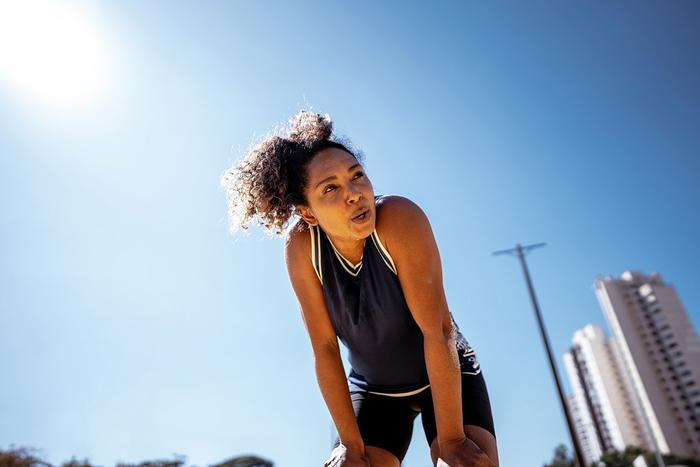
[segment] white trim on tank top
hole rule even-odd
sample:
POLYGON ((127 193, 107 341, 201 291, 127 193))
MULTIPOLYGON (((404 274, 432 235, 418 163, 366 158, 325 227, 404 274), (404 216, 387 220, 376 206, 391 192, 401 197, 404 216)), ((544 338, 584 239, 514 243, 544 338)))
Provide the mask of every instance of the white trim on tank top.
MULTIPOLYGON (((354 264, 349 260, 343 256, 335 246, 330 238, 326 235, 336 255, 340 261, 344 269, 353 276, 357 276, 362 267, 362 262, 363 254, 358 263, 354 264)), ((363 252, 364 250, 364 242, 363 244, 363 252)))
MULTIPOLYGON (((322 285, 323 283, 321 253, 320 226, 315 225, 310 226, 311 238, 311 245, 312 265, 322 285)), ((396 268, 393 259, 386 248, 381 241, 380 237, 375 229, 370 236, 383 261, 392 272, 397 276, 396 268)), ((363 264, 362 261, 363 257, 362 255, 358 264, 354 264, 342 255, 335 246, 330 238, 326 235, 331 245, 343 268, 350 274, 355 277, 359 274, 363 264)))
POLYGON ((322 271, 322 267, 320 259, 320 238, 319 234, 315 229, 316 226, 311 225, 309 231, 310 231, 311 247, 311 255, 312 265, 321 284, 323 284, 322 271))

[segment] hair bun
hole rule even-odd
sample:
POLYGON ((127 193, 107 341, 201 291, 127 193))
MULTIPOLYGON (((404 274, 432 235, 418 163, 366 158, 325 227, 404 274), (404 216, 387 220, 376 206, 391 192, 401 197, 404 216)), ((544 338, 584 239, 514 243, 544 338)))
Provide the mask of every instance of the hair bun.
POLYGON ((300 144, 307 146, 312 146, 316 143, 329 139, 332 134, 333 125, 329 114, 322 115, 305 111, 301 111, 289 120, 289 139, 300 144))

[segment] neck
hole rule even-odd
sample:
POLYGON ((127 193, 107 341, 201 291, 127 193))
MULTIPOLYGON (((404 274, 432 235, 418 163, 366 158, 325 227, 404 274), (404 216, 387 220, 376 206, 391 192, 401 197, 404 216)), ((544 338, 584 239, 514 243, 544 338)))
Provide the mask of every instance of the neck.
POLYGON ((356 264, 361 260, 366 239, 353 240, 333 238, 329 237, 335 247, 340 253, 341 255, 354 264, 356 264))

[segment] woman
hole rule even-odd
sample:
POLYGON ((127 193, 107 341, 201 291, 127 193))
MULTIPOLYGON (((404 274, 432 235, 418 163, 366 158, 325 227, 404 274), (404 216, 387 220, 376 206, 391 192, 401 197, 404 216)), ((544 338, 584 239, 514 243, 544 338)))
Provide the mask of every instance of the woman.
POLYGON ((338 432, 338 440, 325 466, 342 467, 398 467, 409 447, 414 419, 420 413, 434 466, 498 466, 498 455, 488 395, 475 353, 459 331, 449 311, 443 289, 440 257, 428 220, 417 204, 398 196, 376 196, 355 149, 333 135, 330 118, 302 111, 290 120, 286 134, 272 135, 250 150, 245 159, 230 169, 223 178, 233 228, 247 228, 252 219, 280 235, 289 224, 284 253, 291 283, 296 294, 313 349, 318 384, 338 432), (348 349, 351 368, 347 380, 339 351, 338 338, 348 349))

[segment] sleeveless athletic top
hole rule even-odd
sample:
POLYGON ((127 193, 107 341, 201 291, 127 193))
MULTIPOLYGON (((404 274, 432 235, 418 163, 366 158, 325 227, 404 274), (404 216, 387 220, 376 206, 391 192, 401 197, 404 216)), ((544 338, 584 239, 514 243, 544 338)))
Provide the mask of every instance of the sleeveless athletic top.
MULTIPOLYGON (((324 298, 336 334, 347 349, 351 368, 348 377, 350 392, 369 392, 393 396, 408 396, 419 392, 430 386, 424 357, 422 332, 413 318, 405 300, 393 260, 375 230, 365 241, 363 253, 359 263, 353 264, 341 255, 324 231, 318 226, 310 226, 313 266, 322 285, 324 298)), ((481 371, 474 351, 462 335, 452 317, 452 322, 456 332, 456 343, 462 373, 477 374, 481 371)))

